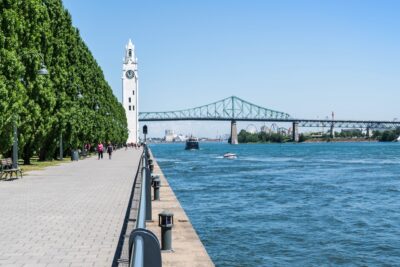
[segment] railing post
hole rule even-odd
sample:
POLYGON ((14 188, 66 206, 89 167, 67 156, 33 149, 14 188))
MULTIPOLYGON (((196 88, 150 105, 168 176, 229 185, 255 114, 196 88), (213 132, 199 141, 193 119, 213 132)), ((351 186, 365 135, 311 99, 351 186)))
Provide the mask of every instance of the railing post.
POLYGON ((160 189, 161 183, 160 178, 157 174, 156 176, 153 176, 152 183, 153 189, 153 193, 154 197, 153 200, 160 200, 159 187, 160 189))
POLYGON ((146 193, 145 197, 146 199, 146 221, 152 221, 152 210, 151 191, 151 187, 152 179, 149 168, 146 168, 146 177, 143 177, 143 179, 146 179, 146 183, 145 187, 146 193))

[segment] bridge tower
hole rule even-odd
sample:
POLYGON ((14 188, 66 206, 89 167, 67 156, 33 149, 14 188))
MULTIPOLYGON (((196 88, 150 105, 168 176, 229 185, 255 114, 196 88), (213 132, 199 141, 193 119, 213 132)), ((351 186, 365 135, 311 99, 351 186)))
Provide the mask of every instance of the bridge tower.
POLYGON ((231 129, 230 144, 234 145, 238 144, 238 140, 237 129, 236 120, 232 120, 231 123, 231 129))
POLYGON ((131 40, 129 39, 128 43, 125 47, 125 55, 123 59, 122 87, 122 103, 126 113, 129 134, 127 142, 130 143, 132 142, 137 143, 139 134, 138 111, 138 76, 137 59, 135 56, 134 46, 131 40))
POLYGON ((292 124, 292 136, 293 142, 299 142, 298 122, 296 121, 295 120, 292 124))
POLYGON ((332 110, 332 121, 330 129, 330 136, 331 138, 335 138, 334 125, 334 113, 332 110))

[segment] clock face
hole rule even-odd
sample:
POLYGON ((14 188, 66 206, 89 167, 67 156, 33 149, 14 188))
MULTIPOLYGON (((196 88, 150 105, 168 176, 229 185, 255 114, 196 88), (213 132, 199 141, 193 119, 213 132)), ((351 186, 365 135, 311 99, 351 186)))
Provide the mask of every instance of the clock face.
POLYGON ((132 79, 135 75, 134 76, 134 71, 130 70, 129 69, 126 73, 126 76, 128 79, 132 79))

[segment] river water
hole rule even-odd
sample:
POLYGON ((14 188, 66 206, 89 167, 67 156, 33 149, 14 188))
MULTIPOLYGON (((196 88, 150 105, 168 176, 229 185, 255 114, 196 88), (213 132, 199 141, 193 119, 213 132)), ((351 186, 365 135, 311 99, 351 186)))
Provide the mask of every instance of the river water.
POLYGON ((150 146, 159 164, 216 266, 400 266, 400 143, 329 143, 307 144, 251 144, 232 146, 220 143, 200 143, 200 151, 184 151, 184 144, 155 144, 150 146), (225 159, 221 156, 228 151, 237 153, 238 159, 225 159))

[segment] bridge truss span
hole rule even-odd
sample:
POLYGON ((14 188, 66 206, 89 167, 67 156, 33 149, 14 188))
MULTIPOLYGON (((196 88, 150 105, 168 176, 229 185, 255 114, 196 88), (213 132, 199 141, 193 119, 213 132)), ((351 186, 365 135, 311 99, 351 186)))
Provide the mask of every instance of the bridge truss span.
POLYGON ((293 122, 297 122, 299 127, 330 127, 334 126, 335 128, 362 129, 392 129, 400 127, 400 121, 380 121, 358 120, 323 120, 301 119, 294 119, 293 122))
POLYGON ((296 143, 299 139, 299 127, 326 127, 330 128, 331 136, 334 137, 334 128, 366 129, 368 134, 370 130, 382 130, 392 129, 400 127, 400 122, 396 120, 390 121, 354 120, 338 120, 300 119, 291 117, 289 114, 282 112, 262 107, 251 103, 234 96, 209 104, 189 109, 175 111, 159 112, 139 112, 139 121, 143 122, 158 121, 231 121, 231 136, 230 140, 231 144, 238 144, 236 121, 280 122, 292 124, 291 131, 293 138, 296 143))
POLYGON ((193 108, 176 111, 158 112, 139 112, 139 121, 157 121, 180 120, 261 120, 286 120, 290 119, 290 115, 286 113, 270 109, 264 108, 241 99, 235 96, 231 96, 222 100, 209 104, 193 108))

